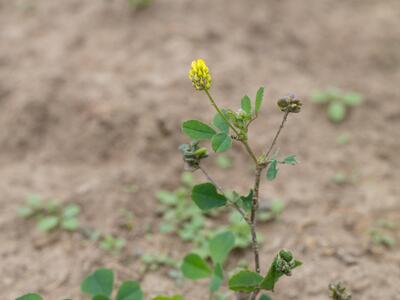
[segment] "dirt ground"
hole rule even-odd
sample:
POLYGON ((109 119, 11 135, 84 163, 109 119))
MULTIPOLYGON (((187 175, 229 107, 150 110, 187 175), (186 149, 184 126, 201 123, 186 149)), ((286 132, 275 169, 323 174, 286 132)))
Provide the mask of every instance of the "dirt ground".
MULTIPOLYGON (((278 97, 294 91, 304 101, 303 112, 290 118, 280 143, 282 153, 296 153, 302 164, 284 168, 276 182, 262 181, 262 198, 283 198, 286 208, 279 220, 259 227, 265 241, 261 250, 264 271, 276 251, 283 247, 292 249, 304 264, 292 277, 279 283, 273 299, 327 299, 327 283, 338 279, 346 281, 353 291, 354 299, 400 300, 400 235, 398 230, 392 233, 398 245, 390 249, 369 246, 368 229, 379 219, 387 219, 400 225, 400 164, 397 156, 400 152, 400 2, 396 0, 308 0, 223 0, 213 1, 157 0, 145 10, 137 11, 130 9, 124 0, 8 1, 0 0, 0 259, 0 299, 12 299, 28 291, 39 291, 48 299, 83 299, 78 287, 82 278, 97 267, 106 266, 115 269, 119 279, 138 278, 139 255, 149 251, 163 251, 178 259, 187 247, 179 239, 155 233, 152 239, 143 238, 145 224, 158 225, 154 194, 159 188, 176 188, 183 165, 176 147, 187 139, 179 131, 181 120, 192 118, 210 120, 214 113, 203 95, 194 91, 186 75, 190 62, 200 56, 207 61, 214 78, 213 93, 222 105, 237 107, 240 97, 247 93, 253 96, 260 85, 267 85, 267 97, 261 118, 254 123, 251 143, 259 153, 270 140, 282 117, 274 105, 278 97), (16 210, 31 193, 79 203, 82 207, 81 222, 108 233, 118 233, 119 210, 124 207, 135 214, 135 230, 125 236, 129 242, 123 255, 114 257, 76 234, 39 234, 32 224, 17 217, 16 210), (329 123, 322 109, 308 100, 313 90, 331 86, 358 91, 366 97, 365 103, 354 110, 340 126, 329 123), (353 183, 338 185, 331 180, 339 172, 356 174, 353 183), (344 131, 351 135, 350 143, 338 146, 336 139, 344 131), (131 184, 139 188, 134 192, 125 191, 131 184)), ((233 149, 234 167, 228 176, 208 161, 210 171, 226 187, 246 192, 251 183, 249 162, 238 145, 233 149)), ((142 286, 148 299, 158 293, 178 292, 180 288, 163 271, 144 275, 142 286)), ((205 281, 198 284, 187 282, 182 286, 187 299, 204 299, 205 281)), ((251 251, 240 254, 251 260, 251 251)))

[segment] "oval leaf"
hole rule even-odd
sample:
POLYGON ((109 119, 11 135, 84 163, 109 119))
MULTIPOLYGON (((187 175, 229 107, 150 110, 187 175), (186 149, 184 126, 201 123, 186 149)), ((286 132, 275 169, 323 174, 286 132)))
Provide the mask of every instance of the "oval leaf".
POLYGON ((361 94, 355 93, 348 93, 344 95, 343 100, 346 105, 352 106, 356 106, 362 103, 363 99, 363 97, 361 94))
POLYGON ((216 133, 216 131, 208 125, 197 120, 189 120, 182 123, 182 131, 192 139, 201 141, 202 140, 207 140, 212 138, 216 133))
POLYGON ((123 283, 119 289, 116 299, 117 300, 142 300, 143 298, 143 293, 142 291, 139 283, 135 281, 127 281, 123 283))
POLYGON ((229 126, 227 122, 224 119, 218 112, 213 119, 213 124, 219 129, 223 132, 228 133, 229 131, 229 126))
POLYGON ((95 271, 85 278, 81 285, 81 291, 84 293, 92 296, 101 295, 109 297, 112 291, 114 279, 114 275, 111 269, 100 268, 95 271))
POLYGON ((251 113, 251 102, 250 98, 246 95, 241 99, 241 107, 243 111, 245 111, 249 116, 251 113))
POLYGON ((193 187, 191 196, 196 205, 202 210, 207 210, 223 206, 226 204, 227 200, 224 195, 218 193, 215 186, 211 183, 203 183, 193 187))
POLYGON ((232 144, 232 140, 230 136, 225 133, 220 133, 213 136, 211 141, 213 150, 216 152, 223 152, 231 148, 232 144))
POLYGON ((58 224, 58 217, 54 216, 49 216, 41 218, 37 225, 38 229, 42 231, 49 231, 55 228, 58 224))
POLYGON ((266 172, 267 179, 271 181, 275 179, 277 175, 278 171, 277 164, 277 160, 274 159, 270 161, 268 165, 267 174, 266 172))
POLYGON ((228 231, 225 231, 214 236, 209 242, 209 246, 210 254, 211 258, 214 263, 215 264, 219 264, 217 263, 223 264, 225 261, 229 253, 233 248, 235 244, 235 238, 232 232, 228 231))
POLYGON ((264 87, 260 87, 258 91, 257 91, 255 103, 255 112, 258 113, 261 107, 263 101, 264 93, 264 87))
POLYGON ((211 274, 211 270, 207 263, 200 256, 196 254, 189 254, 184 258, 183 263, 181 266, 181 270, 184 276, 187 278, 195 280, 209 277, 211 274))
POLYGON ((248 293, 253 291, 257 289, 262 281, 263 277, 257 273, 250 271, 241 271, 230 278, 229 283, 229 288, 234 291, 240 292, 244 292, 248 293))
POLYGON ((344 104, 338 101, 334 101, 330 103, 328 107, 328 116, 331 121, 336 123, 341 122, 344 118, 346 113, 346 109, 344 104))

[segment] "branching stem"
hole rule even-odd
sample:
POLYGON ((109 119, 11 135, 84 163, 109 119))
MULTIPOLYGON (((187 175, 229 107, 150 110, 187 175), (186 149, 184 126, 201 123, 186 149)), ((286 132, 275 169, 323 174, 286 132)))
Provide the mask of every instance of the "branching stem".
POLYGON ((256 164, 258 163, 257 159, 254 153, 248 143, 246 139, 243 139, 241 135, 236 128, 232 125, 218 106, 215 101, 212 97, 208 90, 205 90, 206 93, 212 105, 223 119, 229 126, 234 132, 239 139, 240 142, 245 146, 246 150, 255 163, 256 164))
MULTIPOLYGON (((265 160, 263 161, 258 161, 256 156, 247 141, 247 136, 244 138, 240 135, 238 131, 229 121, 213 99, 208 90, 205 91, 212 105, 237 136, 239 140, 244 146, 249 155, 255 163, 256 170, 255 173, 253 191, 252 207, 251 208, 250 217, 248 217, 246 213, 237 203, 229 202, 242 216, 249 226, 252 239, 252 248, 254 256, 255 272, 261 273, 259 254, 259 247, 257 239, 256 228, 257 227, 256 216, 259 205, 259 194, 261 175, 263 169, 267 167, 270 154, 275 146, 289 114, 289 111, 285 111, 282 121, 271 143, 264 156, 265 160)), ((219 191, 224 194, 223 190, 209 175, 201 165, 199 168, 210 182, 214 184, 219 191)), ((255 300, 259 292, 258 288, 248 297, 252 300, 255 300)))

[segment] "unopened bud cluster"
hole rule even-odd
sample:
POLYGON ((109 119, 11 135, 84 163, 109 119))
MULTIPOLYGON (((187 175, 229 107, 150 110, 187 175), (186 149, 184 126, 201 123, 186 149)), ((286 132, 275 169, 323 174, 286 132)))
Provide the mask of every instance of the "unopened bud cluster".
POLYGON ((299 113, 301 109, 302 105, 301 100, 300 100, 294 95, 288 95, 278 100, 278 106, 282 112, 297 113, 299 113))
POLYGON ((199 147, 199 141, 195 141, 189 144, 183 144, 179 146, 179 150, 182 152, 184 162, 193 170, 198 169, 200 161, 205 158, 208 157, 208 153, 207 149, 203 147, 199 147))
POLYGON ((289 276, 291 275, 291 271, 296 265, 295 261, 291 252, 287 250, 283 249, 284 250, 281 250, 277 256, 275 266, 277 271, 289 276))

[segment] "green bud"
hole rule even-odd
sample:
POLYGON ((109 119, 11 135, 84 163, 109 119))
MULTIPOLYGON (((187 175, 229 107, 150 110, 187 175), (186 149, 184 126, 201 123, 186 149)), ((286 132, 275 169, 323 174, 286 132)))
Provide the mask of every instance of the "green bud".
POLYGON ((293 256, 291 252, 291 251, 284 249, 282 249, 279 253, 279 254, 283 259, 284 260, 289 263, 290 262, 293 260, 293 256))

